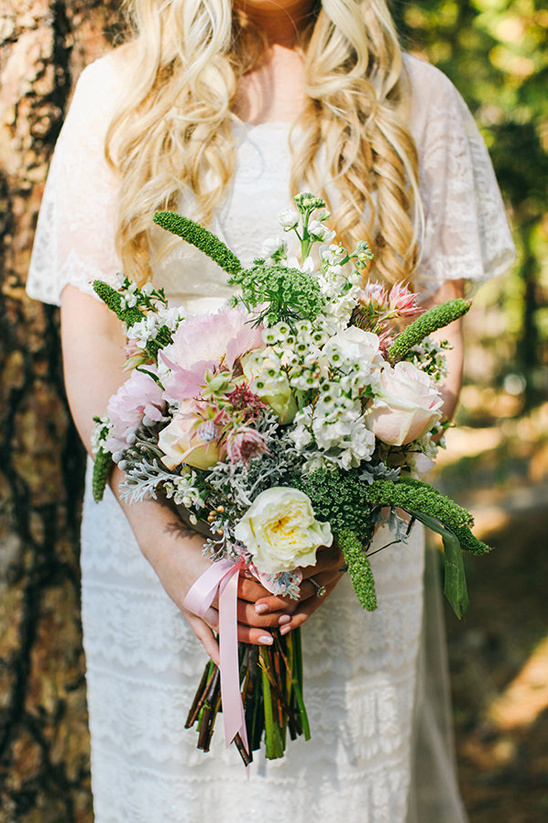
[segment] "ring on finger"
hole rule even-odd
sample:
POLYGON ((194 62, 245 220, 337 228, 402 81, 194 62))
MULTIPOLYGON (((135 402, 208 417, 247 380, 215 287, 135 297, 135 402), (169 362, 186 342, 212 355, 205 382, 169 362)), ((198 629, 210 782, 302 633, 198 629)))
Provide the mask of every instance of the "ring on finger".
POLYGON ((308 578, 309 582, 313 585, 317 598, 323 598, 327 594, 327 590, 325 586, 319 583, 312 576, 308 578))

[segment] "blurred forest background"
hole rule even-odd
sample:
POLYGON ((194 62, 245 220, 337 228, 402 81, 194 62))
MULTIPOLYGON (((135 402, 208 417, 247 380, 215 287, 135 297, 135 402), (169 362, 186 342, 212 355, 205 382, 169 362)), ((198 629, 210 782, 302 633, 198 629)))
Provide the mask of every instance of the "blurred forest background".
MULTIPOLYGON (((548 2, 544 0, 395 0, 393 8, 407 49, 439 66, 457 85, 474 114, 490 150, 511 218, 519 261, 507 277, 481 287, 467 322, 468 358, 458 428, 449 432, 449 449, 440 462, 437 481, 474 511, 479 535, 496 547, 492 556, 467 563, 472 605, 463 624, 447 614, 461 786, 472 823, 540 823, 548 818, 548 493, 548 2)), ((89 759, 79 613, 78 526, 84 456, 68 417, 60 367, 57 310, 30 302, 23 293, 31 242, 50 155, 80 70, 119 38, 124 28, 119 0, 0 0, 0 275, 2 290, 0 313, 0 823, 92 823, 89 759)))

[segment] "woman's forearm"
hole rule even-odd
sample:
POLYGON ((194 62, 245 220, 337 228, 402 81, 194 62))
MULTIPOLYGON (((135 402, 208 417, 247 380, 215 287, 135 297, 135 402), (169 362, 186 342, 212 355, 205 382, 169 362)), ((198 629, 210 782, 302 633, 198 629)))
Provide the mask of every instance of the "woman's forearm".
POLYGON ((106 412, 108 401, 129 375, 123 369, 125 359, 123 348, 125 340, 121 323, 104 304, 73 286, 68 286, 63 290, 61 310, 61 332, 66 390, 72 415, 81 438, 87 451, 91 452, 91 435, 95 424, 93 418, 106 412))

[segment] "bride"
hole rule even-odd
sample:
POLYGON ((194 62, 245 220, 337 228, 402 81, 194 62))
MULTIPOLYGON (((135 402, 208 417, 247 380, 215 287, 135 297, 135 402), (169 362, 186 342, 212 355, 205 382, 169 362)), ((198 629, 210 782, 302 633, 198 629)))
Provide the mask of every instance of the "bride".
MULTIPOLYGON (((452 84, 437 70, 401 52, 384 0, 211 0, 133 0, 131 41, 88 67, 81 76, 54 155, 39 221, 28 284, 29 295, 61 306, 66 386, 74 419, 89 452, 93 420, 124 379, 123 333, 115 317, 92 295, 90 280, 114 281, 117 272, 164 287, 171 302, 195 314, 221 306, 230 294, 221 270, 189 245, 169 245, 150 225, 154 209, 173 208, 209 225, 246 264, 256 256, 295 192, 304 188, 326 197, 336 218, 333 227, 344 242, 367 238, 376 251, 373 277, 389 282, 410 281, 426 305, 462 294, 465 280, 480 281, 503 272, 512 257, 511 241, 491 164, 470 115, 452 84)), ((351 823, 463 823, 449 755, 429 701, 421 649, 424 549, 422 532, 415 528, 406 546, 393 546, 372 558, 380 605, 375 613, 362 612, 335 552, 327 552, 313 576, 330 594, 321 600, 305 575, 297 605, 271 596, 256 582, 239 581, 239 640, 271 644, 273 626, 288 631, 303 624, 306 698, 313 740, 291 744, 283 760, 255 762, 248 782, 237 753, 218 740, 211 755, 198 752, 194 733, 182 727, 207 654, 217 660, 215 609, 202 620, 183 609, 185 594, 211 561, 202 556, 202 539, 181 524, 168 506, 150 500, 130 507, 117 499, 120 476, 116 471, 102 503, 94 504, 88 479, 82 526, 82 599, 92 753, 92 783, 96 823, 180 823, 346 819, 351 823)), ((463 337, 458 323, 443 332, 453 343, 444 395, 446 416, 454 411, 460 383, 463 337)), ((383 528, 375 538, 379 547, 391 540, 383 528)))

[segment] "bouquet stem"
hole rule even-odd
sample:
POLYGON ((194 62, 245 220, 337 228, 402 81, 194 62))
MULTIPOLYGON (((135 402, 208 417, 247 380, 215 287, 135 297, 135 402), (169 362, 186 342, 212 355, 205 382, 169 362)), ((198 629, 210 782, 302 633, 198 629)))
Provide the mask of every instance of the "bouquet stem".
MULTIPOLYGON (((264 735, 266 758, 271 759, 281 758, 285 753, 287 731, 292 740, 303 734, 306 740, 310 739, 310 730, 302 693, 302 650, 300 632, 299 628, 285 638, 274 630, 274 645, 270 648, 239 644, 240 673, 241 690, 249 747, 248 751, 239 733, 233 740, 246 766, 253 760, 252 752, 259 749, 264 735)), ((197 724, 198 736, 197 748, 208 752, 217 715, 222 709, 220 685, 220 671, 212 660, 206 666, 184 727, 189 728, 197 724)))

